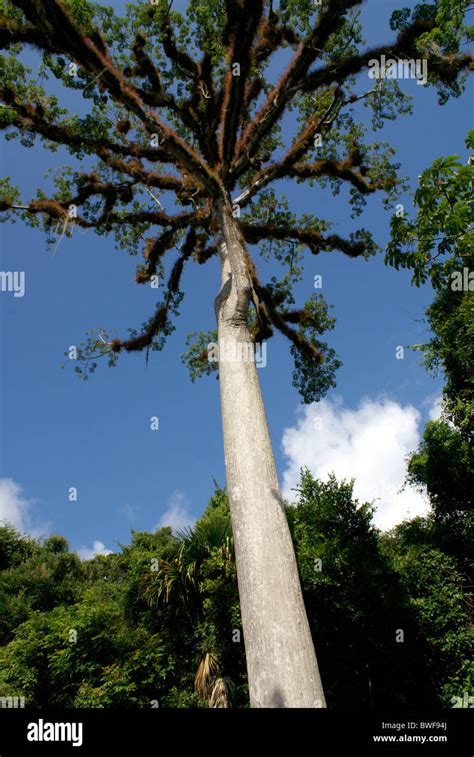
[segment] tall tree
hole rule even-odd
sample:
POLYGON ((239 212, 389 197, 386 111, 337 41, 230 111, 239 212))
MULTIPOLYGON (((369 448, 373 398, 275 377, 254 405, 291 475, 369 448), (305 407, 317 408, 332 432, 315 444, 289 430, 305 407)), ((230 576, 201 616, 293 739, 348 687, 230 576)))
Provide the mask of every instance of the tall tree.
MULTIPOLYGON (((294 308, 293 286, 301 276, 304 247, 313 254, 337 249, 350 257, 368 256, 376 250, 370 234, 362 228, 345 238, 329 231, 331 224, 310 214, 298 218, 270 185, 278 179, 331 185, 336 193, 344 181, 350 188, 354 216, 360 212, 366 197, 380 189, 393 198, 397 185, 397 165, 392 163, 393 150, 381 144, 365 144, 365 130, 354 118, 364 103, 373 108, 374 128, 410 108, 393 75, 397 60, 428 62, 427 81, 439 86, 442 99, 459 94, 472 57, 461 53, 465 0, 441 0, 393 15, 392 28, 399 33, 392 42, 365 49, 357 14, 364 0, 282 0, 277 11, 270 0, 190 0, 185 18, 165 0, 129 5, 124 18, 87 0, 0 0, 0 45, 9 51, 1 60, 2 72, 0 127, 29 147, 37 135, 49 150, 63 144, 82 164, 58 174, 52 197, 40 190, 36 199, 21 202, 19 190, 3 180, 0 207, 7 219, 19 214, 26 222, 67 237, 76 226, 103 234, 115 231, 118 244, 135 253, 145 234, 144 263, 137 271, 136 281, 145 284, 164 274, 164 255, 176 247, 179 255, 171 267, 164 297, 144 327, 121 341, 97 332, 79 351, 81 376, 95 368, 97 356, 107 355, 113 364, 120 353, 162 349, 181 301, 180 279, 184 266, 193 260, 199 264, 220 255, 223 282, 215 303, 219 349, 217 353, 227 474, 252 706, 325 706, 324 696, 301 590, 296 562, 282 501, 254 358, 255 346, 278 330, 289 339, 295 363, 294 380, 306 403, 320 398, 333 383, 339 360, 320 336, 334 325, 323 298, 313 297, 300 308, 294 308), (71 114, 41 84, 52 73, 64 86, 82 93, 81 115, 71 114), (263 283, 248 247, 259 243, 264 260, 272 257, 284 265, 284 278, 263 283), (19 55, 26 44, 43 54, 39 76, 35 79, 19 55), (276 81, 271 79, 273 56, 287 46, 293 50, 290 62, 276 81), (293 139, 283 138, 282 119, 293 111, 298 115, 293 139), (374 74, 373 61, 380 61, 375 81, 361 87, 357 75, 374 74), (160 193, 173 193, 174 212, 165 211, 160 193)), ((194 373, 211 371, 213 357, 204 337, 199 336, 189 361, 194 373)))

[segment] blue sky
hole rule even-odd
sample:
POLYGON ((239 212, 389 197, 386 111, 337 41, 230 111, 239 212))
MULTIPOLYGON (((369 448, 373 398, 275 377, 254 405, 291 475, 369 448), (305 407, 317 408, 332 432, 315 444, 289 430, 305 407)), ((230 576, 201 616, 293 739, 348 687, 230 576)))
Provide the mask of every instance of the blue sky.
MULTIPOLYGON (((77 232, 54 251, 47 250, 43 234, 20 223, 1 225, 0 270, 26 271, 26 291, 23 298, 0 292, 1 396, 0 518, 10 516, 22 529, 66 534, 73 548, 92 550, 95 541, 112 550, 129 540, 130 529, 147 530, 170 522, 177 526, 201 514, 213 489, 213 480, 225 484, 218 384, 213 376, 191 383, 180 358, 188 332, 214 328, 213 300, 220 284, 217 261, 184 272, 185 297, 176 329, 163 353, 151 353, 147 368, 144 355, 125 355, 113 370, 103 364, 88 382, 79 381, 70 365, 62 369, 64 350, 82 341, 86 331, 102 325, 123 337, 129 327, 138 327, 153 311, 157 292, 134 284, 136 259, 114 249, 114 240, 77 232), (68 501, 69 487, 78 487, 78 501, 68 501), (160 430, 150 430, 150 417, 159 416, 160 430)), ((323 276, 323 292, 338 320, 329 340, 345 364, 337 374, 337 386, 320 406, 301 409, 299 395, 291 385, 292 360, 286 343, 277 337, 268 344, 267 366, 259 372, 278 468, 286 495, 296 483, 299 464, 308 464, 319 475, 330 471, 360 478, 358 497, 380 496, 381 525, 388 525, 420 507, 419 495, 407 494, 405 501, 395 494, 402 477, 404 455, 414 448, 443 383, 426 375, 416 355, 406 350, 404 360, 395 359, 395 347, 420 342, 428 337, 422 314, 432 296, 430 288, 412 288, 408 274, 385 267, 382 254, 368 261, 351 260, 336 252, 307 257, 306 273, 298 291, 308 299, 316 273, 323 276)), ((441 154, 465 154, 464 140, 472 118, 472 91, 440 108, 434 91, 407 80, 401 87, 415 98, 414 114, 389 123, 372 138, 391 143, 413 188, 419 173, 441 154)), ((362 225, 371 230, 381 247, 387 242, 390 216, 377 198, 369 203, 362 217, 352 222, 344 200, 293 183, 287 192, 293 209, 335 220, 335 231, 344 235, 362 225)), ((38 147, 28 150, 16 142, 1 142, 1 176, 10 175, 26 198, 34 195, 47 169, 68 163, 67 152, 49 153, 38 147)), ((387 23, 394 9, 415 3, 369 0, 363 11, 365 37, 370 44, 394 37, 387 23)), ((105 3, 120 11, 123 2, 105 3)))

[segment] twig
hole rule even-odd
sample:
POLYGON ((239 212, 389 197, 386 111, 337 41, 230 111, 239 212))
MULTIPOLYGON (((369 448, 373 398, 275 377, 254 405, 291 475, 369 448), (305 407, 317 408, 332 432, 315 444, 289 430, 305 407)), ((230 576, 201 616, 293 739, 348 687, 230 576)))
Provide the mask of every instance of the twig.
POLYGON ((164 211, 164 207, 163 206, 159 200, 149 188, 145 186, 144 188, 147 193, 149 194, 158 205, 162 211, 164 211))

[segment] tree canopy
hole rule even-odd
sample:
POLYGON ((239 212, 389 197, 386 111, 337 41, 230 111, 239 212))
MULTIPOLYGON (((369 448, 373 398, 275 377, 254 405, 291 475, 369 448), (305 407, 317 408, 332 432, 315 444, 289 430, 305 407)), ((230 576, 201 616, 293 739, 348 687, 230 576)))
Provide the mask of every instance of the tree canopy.
MULTIPOLYGON (((410 101, 393 77, 382 75, 368 86, 360 77, 374 59, 427 60, 427 83, 437 86, 441 102, 460 94, 472 58, 463 52, 463 41, 472 34, 463 22, 468 0, 440 0, 395 12, 390 23, 396 35, 391 43, 366 47, 359 18, 360 0, 333 0, 319 4, 304 0, 285 0, 277 10, 269 0, 190 0, 184 16, 165 0, 129 5, 122 19, 109 7, 81 0, 2 0, 0 4, 1 88, 0 128, 29 148, 39 140, 47 150, 64 147, 76 161, 52 177, 55 188, 49 195, 41 188, 35 199, 25 200, 8 178, 1 182, 0 203, 3 219, 21 218, 30 225, 42 225, 51 239, 70 235, 76 226, 103 235, 114 233, 118 247, 136 254, 141 247, 145 262, 137 267, 136 281, 142 284, 165 276, 165 255, 175 248, 179 255, 168 266, 168 280, 153 316, 123 339, 112 339, 106 330, 94 331, 80 349, 76 371, 86 378, 105 354, 113 365, 121 351, 162 350, 183 296, 180 283, 184 267, 193 261, 201 265, 219 252, 214 211, 219 197, 231 203, 242 237, 249 246, 258 244, 263 266, 270 257, 282 264, 282 276, 264 281, 253 256, 246 261, 252 289, 251 306, 247 315, 255 342, 270 338, 276 329, 289 339, 295 364, 294 383, 306 403, 320 398, 332 384, 340 360, 321 336, 334 325, 324 298, 316 295, 297 308, 292 291, 302 272, 304 249, 314 255, 338 250, 351 257, 368 256, 377 249, 369 231, 360 227, 344 238, 331 230, 331 222, 311 214, 300 216, 287 200, 276 195, 274 184, 280 178, 330 187, 336 193, 347 184, 354 217, 360 213, 367 197, 380 190, 393 201, 399 184, 393 150, 386 143, 367 143, 367 129, 360 123, 361 108, 370 108, 374 129, 410 110, 410 101), (21 53, 29 46, 41 55, 36 75, 21 53), (287 49, 291 60, 276 79, 274 69, 287 49), (70 100, 67 89, 76 92, 75 111, 63 105, 70 100)), ((211 370, 204 339, 198 337, 188 358, 194 376, 211 370)))

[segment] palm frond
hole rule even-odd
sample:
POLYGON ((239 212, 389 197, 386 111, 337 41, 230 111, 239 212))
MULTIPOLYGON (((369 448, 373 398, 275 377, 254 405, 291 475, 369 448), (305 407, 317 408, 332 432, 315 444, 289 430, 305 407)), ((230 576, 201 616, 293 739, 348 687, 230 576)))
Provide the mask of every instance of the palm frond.
POLYGON ((231 708, 231 693, 235 685, 230 677, 226 676, 220 676, 220 666, 216 655, 212 652, 206 652, 201 661, 198 667, 195 678, 195 689, 199 696, 208 700, 208 704, 210 708, 231 708))
POLYGON ((211 652, 206 652, 199 665, 196 674, 194 683, 196 692, 203 698, 208 699, 212 694, 214 683, 220 671, 220 667, 216 656, 211 652))
POLYGON ((215 680, 209 700, 209 708, 231 708, 231 693, 234 687, 233 681, 228 677, 223 677, 215 680))

